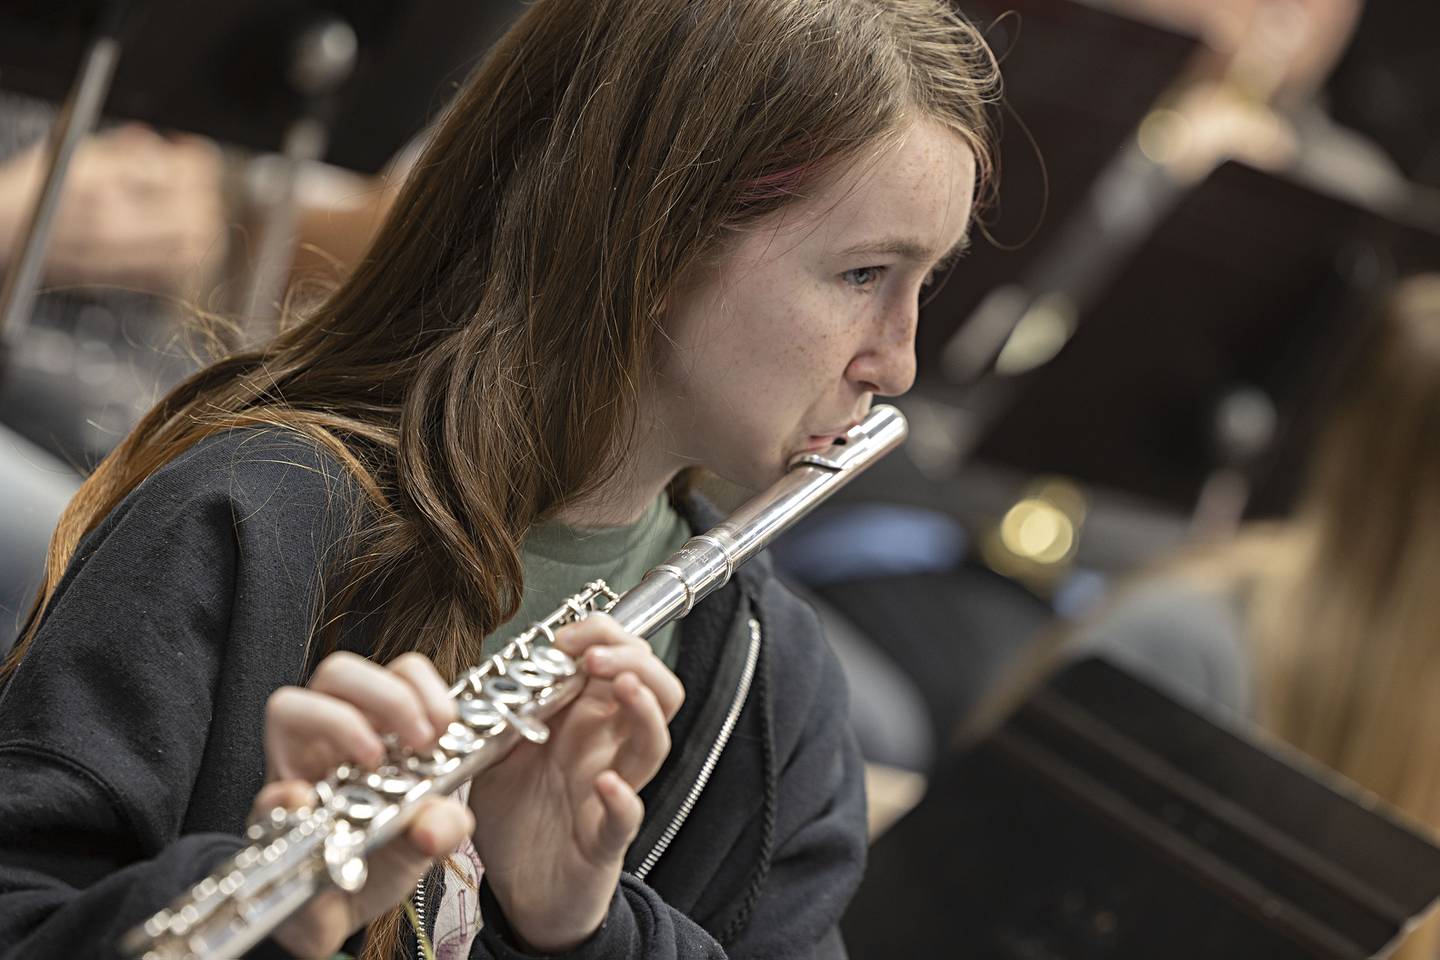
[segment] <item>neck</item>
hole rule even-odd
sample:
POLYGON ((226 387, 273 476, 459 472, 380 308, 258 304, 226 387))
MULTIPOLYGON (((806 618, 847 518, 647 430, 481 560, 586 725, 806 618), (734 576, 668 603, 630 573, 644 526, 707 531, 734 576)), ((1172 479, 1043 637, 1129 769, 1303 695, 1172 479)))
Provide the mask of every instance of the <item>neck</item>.
POLYGON ((564 505, 554 517, 567 525, 586 527, 610 527, 627 525, 638 521, 681 469, 686 465, 664 449, 663 445, 648 442, 649 438, 637 439, 634 451, 610 479, 594 492, 564 505))
POLYGON ((555 519, 564 524, 577 527, 596 528, 625 526, 637 522, 666 486, 667 480, 658 484, 611 490, 609 485, 589 496, 566 505, 556 513, 555 519))
POLYGON ((614 474, 597 491, 564 505, 555 516, 560 522, 574 526, 592 527, 623 526, 636 522, 679 472, 696 462, 680 453, 681 447, 666 415, 665 395, 655 383, 648 383, 642 388, 636 410, 636 428, 626 457, 614 474))

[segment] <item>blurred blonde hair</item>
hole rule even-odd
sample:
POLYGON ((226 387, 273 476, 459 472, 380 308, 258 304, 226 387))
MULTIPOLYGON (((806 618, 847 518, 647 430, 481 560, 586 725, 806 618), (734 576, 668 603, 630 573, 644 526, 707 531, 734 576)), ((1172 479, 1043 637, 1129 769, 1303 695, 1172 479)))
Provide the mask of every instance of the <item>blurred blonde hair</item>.
MULTIPOLYGON (((1300 506, 1291 521, 1251 529, 1234 542, 1180 565, 1189 575, 1245 591, 1260 723, 1268 730, 1387 801, 1433 833, 1440 834, 1440 526, 1440 273, 1405 280, 1395 291, 1342 392, 1318 446, 1300 506)), ((1433 957, 1440 942, 1440 926, 1428 921, 1396 957, 1433 957)))

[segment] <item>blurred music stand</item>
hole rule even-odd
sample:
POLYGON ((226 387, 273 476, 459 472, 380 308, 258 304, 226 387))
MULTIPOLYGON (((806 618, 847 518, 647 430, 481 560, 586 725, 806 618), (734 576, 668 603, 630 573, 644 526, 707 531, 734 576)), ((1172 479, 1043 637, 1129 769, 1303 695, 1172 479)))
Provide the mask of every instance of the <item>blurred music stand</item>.
MULTIPOLYGON (((121 35, 126 49, 105 106, 105 116, 198 134, 258 152, 279 152, 292 125, 309 108, 290 78, 296 45, 314 24, 338 18, 353 29, 357 43, 354 71, 333 98, 329 120, 329 140, 320 160, 362 173, 377 173, 450 99, 453 92, 523 5, 519 0, 484 3, 449 0, 408 3, 401 0, 247 0, 218 4, 196 4, 181 0, 139 0, 121 35)), ((59 100, 67 90, 87 36, 87 11, 100 6, 100 0, 21 0, 0 12, 0 87, 45 100, 59 100)))
POLYGON ((978 233, 963 263, 940 285, 926 305, 917 337, 917 351, 922 378, 937 373, 941 348, 989 291, 1015 280, 1085 200, 1093 182, 1136 129, 1159 95, 1175 81, 1199 45, 1196 39, 1100 9, 1078 0, 960 0, 959 7, 982 29, 1000 60, 1008 109, 1000 114, 1000 189, 996 208, 981 212, 991 241, 978 233))
POLYGON ((1440 190, 1440 57, 1435 56, 1434 39, 1440 32, 1440 5, 1407 3, 1402 0, 1367 0, 1360 13, 1360 20, 1349 48, 1326 84, 1327 99, 1338 122, 1369 135, 1383 147, 1411 180, 1440 190))
POLYGON ((1273 401, 1279 421, 1273 443, 1246 465, 1254 487, 1250 515, 1283 512, 1295 494, 1315 427, 1326 411, 1325 401, 1388 280, 1418 268, 1440 264, 1440 237, 1423 227, 1407 224, 1318 191, 1289 178, 1228 162, 1180 203, 1098 297, 1058 356, 1029 373, 1010 378, 987 414, 975 457, 1029 472, 1060 473, 1189 512, 1220 460, 1213 441, 1217 406, 1237 385, 1259 389, 1273 401))
POLYGON ((1287 750, 1263 746, 1232 726, 1203 717, 1102 660, 1087 660, 1054 677, 998 729, 936 772, 923 801, 873 846, 865 879, 841 924, 847 946, 855 960, 901 956, 987 960, 1153 960, 1318 960, 1357 960, 1380 952, 1440 895, 1440 849, 1378 808, 1373 799, 1287 750))

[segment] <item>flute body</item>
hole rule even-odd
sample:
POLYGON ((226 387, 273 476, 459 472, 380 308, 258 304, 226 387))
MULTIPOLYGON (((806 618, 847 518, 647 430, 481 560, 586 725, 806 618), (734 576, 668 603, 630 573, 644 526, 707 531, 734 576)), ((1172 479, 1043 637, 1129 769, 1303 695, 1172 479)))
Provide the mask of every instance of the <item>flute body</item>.
POLYGON ((344 765, 316 786, 317 805, 296 811, 277 810, 249 830, 251 845, 122 939, 121 952, 145 960, 204 960, 242 955, 323 889, 359 890, 366 880, 368 854, 403 833, 422 797, 450 793, 504 756, 522 739, 542 744, 549 736, 545 722, 578 695, 585 679, 573 661, 553 644, 555 629, 597 611, 609 612, 624 630, 643 637, 670 621, 687 615, 697 602, 727 582, 735 569, 860 472, 901 443, 908 432, 904 417, 891 406, 876 406, 867 418, 825 449, 795 458, 785 476, 710 530, 694 537, 622 596, 596 580, 465 675, 451 689, 459 714, 431 752, 416 754, 388 740, 386 759, 374 770, 344 765))

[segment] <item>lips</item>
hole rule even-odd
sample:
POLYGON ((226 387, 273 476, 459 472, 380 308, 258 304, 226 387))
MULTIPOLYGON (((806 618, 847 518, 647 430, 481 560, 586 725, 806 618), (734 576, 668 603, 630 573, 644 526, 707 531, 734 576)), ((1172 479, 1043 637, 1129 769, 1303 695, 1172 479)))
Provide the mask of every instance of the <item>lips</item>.
POLYGON ((828 446, 839 437, 843 436, 860 421, 857 420, 839 428, 809 435, 806 451, 811 451, 828 446))

